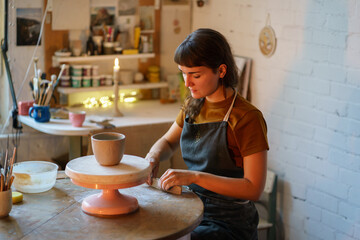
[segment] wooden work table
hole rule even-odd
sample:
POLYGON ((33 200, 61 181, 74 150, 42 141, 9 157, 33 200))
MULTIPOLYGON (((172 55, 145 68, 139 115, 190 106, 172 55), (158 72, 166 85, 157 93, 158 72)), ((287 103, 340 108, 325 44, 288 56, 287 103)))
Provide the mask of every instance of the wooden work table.
POLYGON ((25 239, 29 240, 34 239, 45 239, 49 240, 70 239, 171 239, 187 239, 188 234, 201 222, 203 211, 203 205, 201 201, 194 193, 187 191, 183 192, 182 195, 175 195, 152 188, 145 184, 136 187, 120 190, 121 193, 130 194, 138 199, 139 204, 139 208, 136 212, 112 218, 101 218, 88 215, 81 210, 81 204, 82 200, 89 195, 100 191, 80 187, 73 184, 67 177, 66 179, 58 179, 54 187, 47 192, 35 194, 24 194, 24 199, 22 203, 14 204, 9 216, 4 218, 0 219, 0 239, 25 239))

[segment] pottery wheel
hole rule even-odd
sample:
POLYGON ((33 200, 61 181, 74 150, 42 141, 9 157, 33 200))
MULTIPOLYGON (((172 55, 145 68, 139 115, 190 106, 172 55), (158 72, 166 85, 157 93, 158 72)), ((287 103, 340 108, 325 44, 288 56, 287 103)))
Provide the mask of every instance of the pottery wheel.
POLYGON ((107 216, 118 215, 128 213, 135 211, 138 207, 137 199, 131 196, 119 193, 118 189, 131 187, 139 185, 145 182, 151 170, 150 164, 144 159, 140 157, 128 155, 124 155, 120 163, 114 166, 101 166, 96 160, 94 155, 90 155, 75 159, 69 162, 66 167, 65 172, 71 179, 74 184, 88 188, 99 189, 103 189, 101 193, 89 196, 82 201, 82 210, 87 214, 99 216, 107 216))

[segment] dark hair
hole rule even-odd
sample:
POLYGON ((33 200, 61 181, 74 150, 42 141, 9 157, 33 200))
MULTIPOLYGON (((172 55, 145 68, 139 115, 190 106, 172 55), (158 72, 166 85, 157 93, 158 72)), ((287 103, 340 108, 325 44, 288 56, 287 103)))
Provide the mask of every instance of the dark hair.
MULTIPOLYGON (((175 52, 174 61, 181 66, 192 67, 203 66, 211 68, 215 74, 218 70, 219 66, 224 63, 227 66, 226 73, 221 82, 225 88, 228 87, 236 88, 238 83, 238 71, 232 53, 231 48, 225 37, 220 33, 211 29, 201 28, 189 34, 186 38, 177 48, 175 52)), ((204 98, 199 99, 195 99, 190 96, 188 96, 183 107, 185 113, 189 118, 191 123, 199 113, 204 102, 204 98)))

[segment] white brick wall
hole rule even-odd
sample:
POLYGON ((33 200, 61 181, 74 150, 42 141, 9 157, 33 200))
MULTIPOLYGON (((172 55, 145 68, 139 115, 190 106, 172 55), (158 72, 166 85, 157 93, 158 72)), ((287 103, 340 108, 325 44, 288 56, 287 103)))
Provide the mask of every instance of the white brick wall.
POLYGON ((292 0, 212 0, 206 2, 205 7, 199 8, 194 5, 193 12, 193 30, 202 27, 209 27, 221 31, 229 40, 235 54, 251 57, 254 61, 251 88, 253 98, 252 102, 262 110, 267 121, 270 146, 268 166, 279 174, 279 202, 278 209, 284 223, 285 239, 342 240, 360 239, 360 0, 310 0, 306 1, 292 0), (278 44, 275 54, 270 58, 263 57, 258 48, 258 35, 266 21, 267 13, 270 13, 272 26, 276 32, 278 44))

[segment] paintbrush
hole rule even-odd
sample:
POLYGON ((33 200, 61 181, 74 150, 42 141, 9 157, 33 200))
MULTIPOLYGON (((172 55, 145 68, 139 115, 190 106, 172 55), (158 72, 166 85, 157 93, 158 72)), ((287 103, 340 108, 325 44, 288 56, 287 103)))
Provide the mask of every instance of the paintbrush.
POLYGON ((4 177, 2 173, 0 173, 1 175, 0 183, 1 181, 0 186, 0 191, 3 191, 4 189, 4 177))
POLYGON ((5 157, 4 166, 4 174, 3 172, 4 176, 5 177, 6 177, 8 161, 7 159, 8 155, 8 150, 6 149, 5 157))
POLYGON ((65 68, 65 64, 62 64, 60 72, 58 76, 55 85, 54 83, 54 88, 56 88, 56 86, 57 86, 60 79, 65 68))
POLYGON ((17 151, 16 147, 14 147, 13 154, 10 164, 10 176, 12 176, 13 168, 14 162, 15 164, 16 152, 17 151))
POLYGON ((46 96, 45 98, 44 105, 49 105, 49 103, 50 103, 53 92, 54 86, 53 88, 54 84, 54 83, 56 79, 56 75, 55 74, 51 75, 51 80, 46 91, 45 96, 46 96))
POLYGON ((38 91, 39 91, 38 87, 38 83, 39 79, 35 77, 33 79, 33 90, 35 98, 34 99, 36 105, 38 102, 38 91))
POLYGON ((41 85, 40 87, 39 96, 38 105, 42 105, 41 102, 42 104, 42 100, 44 92, 45 91, 43 87, 41 85))
POLYGON ((35 77, 38 78, 39 77, 37 67, 37 63, 39 59, 37 58, 39 57, 35 57, 34 60, 34 67, 35 77))
POLYGON ((5 160, 7 161, 5 163, 6 167, 4 170, 4 176, 1 174, 2 187, 0 188, 4 191, 6 191, 10 189, 12 182, 14 178, 12 175, 14 161, 15 161, 16 152, 16 148, 15 146, 12 157, 11 159, 6 158, 5 160))

